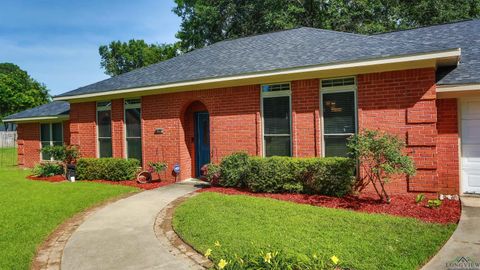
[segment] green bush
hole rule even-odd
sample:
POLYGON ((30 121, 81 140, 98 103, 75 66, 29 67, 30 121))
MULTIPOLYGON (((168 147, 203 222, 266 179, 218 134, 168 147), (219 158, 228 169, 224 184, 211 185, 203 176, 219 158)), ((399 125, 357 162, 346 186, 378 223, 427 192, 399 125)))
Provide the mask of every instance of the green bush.
POLYGON ((298 159, 286 157, 279 157, 275 156, 270 158, 252 157, 250 159, 250 173, 249 173, 246 181, 246 185, 251 191, 256 192, 278 193, 284 191, 284 186, 298 182, 298 173, 300 169, 298 159))
POLYGON ((220 176, 220 166, 216 164, 210 163, 204 166, 206 166, 205 168, 204 175, 207 181, 211 183, 212 185, 216 185, 220 184, 218 183, 220 176))
POLYGON ((140 166, 140 162, 135 159, 109 158, 80 158, 77 163, 76 173, 79 180, 109 180, 114 181, 131 180, 135 178, 138 170, 140 166))
POLYGON ((226 157, 221 161, 220 166, 220 174, 223 176, 219 180, 219 185, 227 187, 240 187, 244 186, 250 170, 250 158, 246 153, 242 152, 237 152, 239 153, 234 153, 226 157))
POLYGON ((338 157, 320 158, 307 158, 273 157, 266 158, 256 157, 251 157, 243 153, 237 153, 230 156, 225 157, 220 166, 220 176, 219 185, 227 187, 234 187, 245 186, 249 189, 254 192, 279 193, 283 192, 294 193, 310 193, 337 196, 343 196, 351 192, 355 183, 354 171, 355 165, 351 159, 338 157))
POLYGON ((45 163, 36 164, 32 170, 32 174, 35 176, 40 177, 47 177, 57 175, 62 175, 64 171, 63 167, 59 164, 52 162, 43 162, 45 163))
POLYGON ((305 166, 300 176, 307 190, 312 193, 319 194, 342 197, 352 192, 353 187, 355 183, 354 170, 354 163, 351 159, 338 157, 330 157, 328 158, 317 158, 307 159, 304 166, 305 166))

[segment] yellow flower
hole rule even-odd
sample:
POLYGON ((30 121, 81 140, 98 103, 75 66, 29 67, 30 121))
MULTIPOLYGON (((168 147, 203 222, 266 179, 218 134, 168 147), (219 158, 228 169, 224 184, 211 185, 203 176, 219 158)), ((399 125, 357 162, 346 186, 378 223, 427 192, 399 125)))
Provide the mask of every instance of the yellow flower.
POLYGON ((207 259, 211 254, 212 250, 210 248, 208 249, 207 250, 204 255, 207 259))
POLYGON ((271 263, 272 256, 273 255, 269 252, 265 254, 264 258, 264 262, 269 263, 271 263))
POLYGON ((339 258, 334 255, 334 256, 331 257, 332 262, 336 265, 339 263, 339 258))
POLYGON ((218 264, 219 269, 224 269, 225 267, 228 263, 226 260, 222 259, 221 259, 218 264))
POLYGON ((219 241, 217 241, 214 243, 215 247, 221 247, 221 245, 219 241))

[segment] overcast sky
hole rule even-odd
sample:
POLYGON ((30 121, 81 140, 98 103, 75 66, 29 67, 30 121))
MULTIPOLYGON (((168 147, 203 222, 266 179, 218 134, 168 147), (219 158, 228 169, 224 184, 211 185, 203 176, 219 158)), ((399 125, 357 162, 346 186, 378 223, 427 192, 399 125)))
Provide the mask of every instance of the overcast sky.
POLYGON ((179 30, 180 20, 171 10, 174 6, 173 0, 84 0, 78 1, 42 0, 2 0, 0 12, 0 62, 13 62, 29 73, 35 79, 46 84, 52 95, 58 94, 107 78, 100 66, 100 59, 97 48, 114 40, 126 41, 132 38, 145 40, 149 43, 170 43, 176 41, 175 34, 179 30))

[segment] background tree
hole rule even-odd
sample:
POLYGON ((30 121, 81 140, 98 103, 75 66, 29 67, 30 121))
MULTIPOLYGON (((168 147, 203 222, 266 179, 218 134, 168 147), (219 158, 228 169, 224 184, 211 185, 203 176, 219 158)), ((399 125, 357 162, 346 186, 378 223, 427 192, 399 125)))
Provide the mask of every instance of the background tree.
POLYGON ((6 116, 12 114, 34 107, 44 104, 49 102, 51 98, 45 85, 38 82, 29 76, 27 72, 21 69, 17 65, 10 63, 0 63, 0 121, 6 116))
POLYGON ((175 0, 177 5, 173 10, 182 20, 181 27, 177 35, 180 40, 180 46, 183 51, 188 51, 223 40, 284 29, 303 26, 366 34, 403 29, 478 17, 480 13, 480 0, 326 0, 225 0, 175 0))
POLYGON ((127 42, 113 41, 108 45, 103 45, 99 47, 99 53, 101 57, 101 67, 104 68, 107 75, 114 76, 142 67, 165 60, 172 58, 178 54, 178 48, 177 44, 148 44, 143 40, 137 40, 133 39, 127 42))

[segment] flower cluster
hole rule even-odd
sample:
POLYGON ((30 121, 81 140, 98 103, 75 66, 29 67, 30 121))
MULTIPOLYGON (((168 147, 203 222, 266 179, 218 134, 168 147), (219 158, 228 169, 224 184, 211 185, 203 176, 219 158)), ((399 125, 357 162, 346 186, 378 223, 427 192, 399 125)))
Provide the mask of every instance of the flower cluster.
POLYGON ((257 254, 242 256, 236 254, 232 254, 223 249, 221 244, 219 241, 215 241, 212 248, 206 249, 204 256, 209 259, 214 263, 214 269, 223 270, 252 269, 266 269, 270 270, 295 269, 301 269, 336 270, 343 269, 339 258, 335 255, 330 257, 330 259, 314 254, 310 256, 301 254, 297 254, 281 251, 261 251, 257 254))

